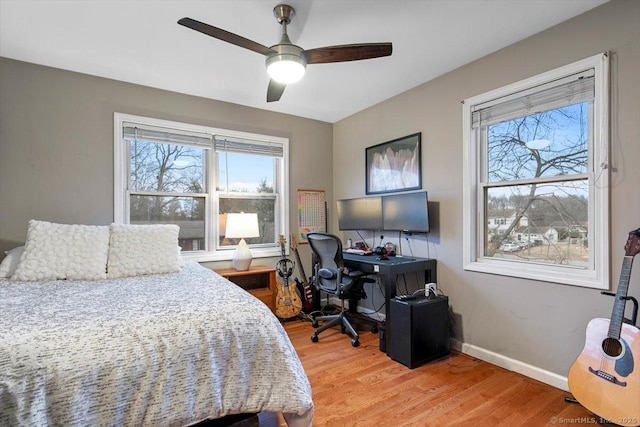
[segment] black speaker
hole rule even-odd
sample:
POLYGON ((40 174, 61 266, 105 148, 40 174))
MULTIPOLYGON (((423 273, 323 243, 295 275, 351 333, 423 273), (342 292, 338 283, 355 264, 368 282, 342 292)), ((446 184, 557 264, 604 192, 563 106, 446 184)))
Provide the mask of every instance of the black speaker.
POLYGON ((448 299, 445 295, 430 299, 425 298, 406 301, 400 301, 394 298, 390 302, 390 326, 389 333, 387 337, 387 355, 394 360, 412 369, 427 362, 450 354, 449 310, 448 305, 448 299))

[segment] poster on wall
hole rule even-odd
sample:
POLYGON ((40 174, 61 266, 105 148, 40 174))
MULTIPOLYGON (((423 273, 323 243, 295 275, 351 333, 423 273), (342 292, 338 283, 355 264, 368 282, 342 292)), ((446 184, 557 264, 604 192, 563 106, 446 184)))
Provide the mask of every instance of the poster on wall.
POLYGON ((417 190, 422 188, 421 169, 421 133, 417 133, 366 148, 366 195, 400 191, 417 190))
POLYGON ((298 217, 298 239, 302 242, 307 242, 307 233, 316 232, 326 232, 326 211, 325 192, 322 190, 298 190, 297 195, 298 217))

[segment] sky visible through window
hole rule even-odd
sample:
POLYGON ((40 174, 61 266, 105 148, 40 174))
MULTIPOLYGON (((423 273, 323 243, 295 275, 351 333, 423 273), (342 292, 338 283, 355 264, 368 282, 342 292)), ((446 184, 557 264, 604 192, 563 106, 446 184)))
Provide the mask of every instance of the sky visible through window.
MULTIPOLYGON (((587 118, 588 103, 584 102, 538 113, 488 126, 488 182, 495 182, 579 174, 587 173, 588 157, 588 139, 587 118), (532 150, 526 146, 529 141, 548 141, 548 145, 540 149, 532 150)), ((506 187, 493 193, 495 195, 507 195, 513 189, 506 187)), ((565 193, 570 189, 565 185, 560 192, 565 193)), ((585 194, 580 185, 577 194, 585 194)))
POLYGON ((236 153, 229 153, 221 152, 219 155, 219 179, 218 186, 221 191, 227 191, 227 178, 228 180, 228 190, 234 192, 257 192, 262 182, 266 180, 266 185, 272 189, 274 186, 274 161, 272 157, 267 156, 236 153))

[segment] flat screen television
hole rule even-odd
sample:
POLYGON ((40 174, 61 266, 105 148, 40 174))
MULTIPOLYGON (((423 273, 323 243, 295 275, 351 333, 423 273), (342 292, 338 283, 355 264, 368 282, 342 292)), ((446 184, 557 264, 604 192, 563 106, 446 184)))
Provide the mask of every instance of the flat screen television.
POLYGON ((337 210, 339 230, 383 230, 382 211, 382 201, 381 197, 367 197, 365 198, 345 199, 337 201, 337 210))
POLYGON ((383 230, 390 231, 400 231, 418 233, 429 233, 429 227, 428 202, 427 191, 422 192, 410 193, 382 196, 383 230))

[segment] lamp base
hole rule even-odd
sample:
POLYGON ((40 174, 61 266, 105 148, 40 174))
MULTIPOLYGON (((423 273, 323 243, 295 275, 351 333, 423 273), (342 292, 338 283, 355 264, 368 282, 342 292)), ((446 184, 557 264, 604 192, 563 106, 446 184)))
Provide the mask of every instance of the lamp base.
POLYGON ((249 247, 244 239, 241 239, 235 252, 232 262, 232 268, 238 271, 245 271, 249 270, 252 260, 252 255, 249 247))

